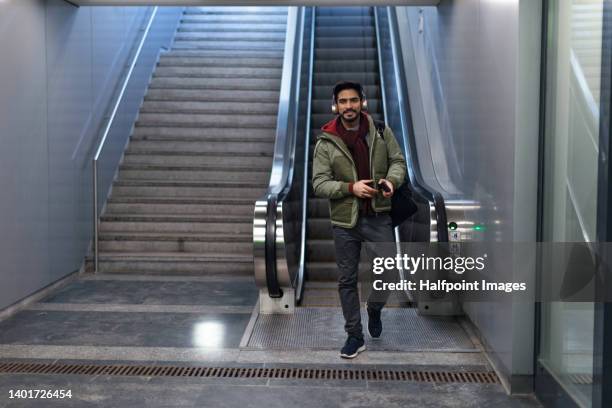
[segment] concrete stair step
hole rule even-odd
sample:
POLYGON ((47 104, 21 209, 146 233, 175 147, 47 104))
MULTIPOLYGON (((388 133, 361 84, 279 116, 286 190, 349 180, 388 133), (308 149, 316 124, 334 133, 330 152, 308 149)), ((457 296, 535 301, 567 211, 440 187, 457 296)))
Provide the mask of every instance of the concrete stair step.
POLYGON ((266 185, 257 186, 251 183, 229 182, 221 182, 217 181, 204 183, 194 182, 152 181, 118 180, 114 183, 113 190, 113 195, 128 196, 136 196, 159 197, 171 196, 182 197, 206 197, 249 198, 256 199, 265 192, 266 185))
POLYGON ((203 40, 212 41, 243 41, 254 42, 258 41, 271 42, 282 42, 284 43, 286 35, 285 31, 279 32, 258 31, 254 32, 228 31, 181 31, 179 30, 175 36, 175 41, 199 41, 203 40))
POLYGON ((249 90, 251 91, 215 90, 163 89, 150 89, 145 97, 145 101, 165 101, 178 102, 183 101, 206 102, 237 102, 260 103, 273 103, 278 104, 279 96, 279 92, 275 91, 249 90))
POLYGON ((178 31, 179 33, 186 32, 215 32, 219 33, 226 32, 238 32, 246 34, 256 32, 261 32, 286 33, 286 22, 274 23, 257 23, 253 24, 235 23, 209 23, 204 25, 200 23, 188 23, 184 22, 179 26, 178 31))
POLYGON ((185 240, 178 238, 173 240, 141 239, 134 237, 119 236, 122 239, 104 239, 99 241, 99 251, 107 253, 127 253, 142 252, 161 253, 159 252, 174 253, 215 254, 219 255, 224 254, 247 255, 252 257, 253 251, 253 242, 232 242, 185 240))
POLYGON ((167 197, 158 198, 146 197, 140 197, 136 196, 134 197, 111 197, 108 202, 112 204, 164 204, 187 205, 214 205, 214 204, 230 206, 253 205, 254 203, 250 198, 223 198, 213 197, 191 198, 167 197))
POLYGON ((273 142, 224 142, 210 141, 206 142, 198 141, 165 141, 143 140, 137 139, 130 141, 128 148, 129 153, 143 152, 154 153, 170 152, 173 153, 186 152, 190 154, 209 153, 226 153, 230 154, 241 153, 245 153, 251 155, 267 155, 272 156, 274 147, 273 142))
POLYGON ((155 71, 154 77, 171 77, 194 78, 205 78, 209 77, 235 79, 236 78, 250 78, 254 79, 259 78, 276 79, 280 78, 283 69, 276 67, 272 68, 268 67, 223 67, 217 66, 213 67, 199 66, 184 67, 168 66, 158 66, 155 71))
POLYGON ((195 14, 193 15, 184 15, 181 20, 181 24, 188 23, 197 23, 201 24, 214 23, 222 24, 227 23, 262 24, 281 23, 286 24, 287 15, 275 15, 237 14, 233 15, 229 14, 195 14))
POLYGON ((215 171, 206 171, 189 169, 181 170, 174 169, 169 166, 158 166, 159 169, 145 169, 132 166, 127 168, 121 167, 119 174, 119 180, 155 180, 178 181, 212 181, 221 180, 250 182, 259 185, 265 185, 269 180, 269 171, 228 171, 224 169, 215 171))
POLYGON ((172 49, 175 50, 185 49, 212 50, 224 49, 227 50, 284 50, 284 42, 278 41, 273 42, 269 41, 264 42, 260 41, 256 42, 241 40, 242 41, 234 40, 185 40, 177 39, 173 44, 172 49))
POLYGON ((143 197, 133 196, 131 197, 111 197, 108 201, 108 205, 152 205, 183 206, 186 208, 192 207, 197 209, 202 207, 207 208, 219 206, 225 208, 228 212, 235 208, 240 209, 254 207, 254 201, 249 198, 235 197, 210 197, 192 198, 170 197, 143 197))
POLYGON ((145 217, 141 217, 141 220, 104 221, 100 223, 100 234, 113 233, 139 232, 160 233, 203 233, 244 234, 252 234, 253 227, 251 215, 249 222, 226 222, 222 219, 211 217, 209 222, 176 221, 169 220, 160 221, 164 216, 160 216, 156 219, 150 216, 148 221, 144 221, 145 217))
MULTIPOLYGON (((216 134, 206 135, 192 135, 194 136, 184 135, 144 134, 140 133, 138 136, 132 135, 130 140, 139 141, 155 141, 178 142, 192 142, 209 143, 238 142, 251 143, 274 144, 274 138, 269 135, 265 137, 249 137, 239 136, 233 137, 231 136, 223 138, 216 134)), ((190 130, 190 128, 182 128, 180 129, 190 130)))
POLYGON ((131 165, 170 166, 223 166, 229 168, 242 168, 246 165, 259 169, 270 169, 272 162, 272 157, 268 156, 240 154, 222 154, 218 153, 210 154, 186 155, 156 154, 134 154, 126 153, 124 157, 124 163, 131 165))
POLYGON ((274 142, 276 131, 275 127, 260 128, 232 127, 208 127, 204 128, 192 127, 164 127, 162 126, 148 127, 141 124, 135 127, 131 139, 167 140, 169 138, 179 140, 200 140, 204 141, 211 140, 230 140, 234 141, 238 140, 251 141, 269 141, 274 142))
POLYGON ((108 253, 100 253, 99 264, 99 272, 106 273, 163 275, 167 274, 178 275, 253 275, 253 260, 252 255, 228 255, 224 256, 218 255, 208 255, 185 253, 160 253, 156 252, 150 253, 143 253, 118 254, 108 253))
POLYGON ((163 53, 160 58, 163 57, 206 58, 255 58, 262 59, 266 58, 275 59, 282 59, 284 50, 255 50, 251 49, 241 50, 224 50, 170 50, 163 53))
POLYGON ((276 128, 277 115, 251 114, 189 114, 167 113, 163 114, 153 113, 140 113, 138 119, 137 126, 188 127, 221 127, 225 126, 230 127, 267 128, 276 128))
MULTIPOLYGON (((215 146, 203 146, 199 151, 189 150, 187 146, 180 148, 180 144, 183 143, 187 145, 194 142, 186 142, 158 141, 140 141, 136 140, 134 148, 129 148, 125 151, 125 155, 133 156, 138 155, 145 155, 188 156, 214 156, 225 157, 240 156, 245 158, 252 157, 272 157, 272 153, 268 148, 257 152, 249 151, 233 151, 225 149, 221 146, 215 149, 215 146), (150 148, 146 146, 150 143, 163 143, 174 144, 178 145, 171 150, 166 150, 152 147, 150 148), (143 146, 135 146, 139 144, 143 146)), ((221 143, 213 143, 218 145, 221 143)))
POLYGON ((212 101, 208 102, 192 101, 155 101, 145 100, 141 107, 140 112, 142 113, 203 114, 232 114, 236 115, 247 114, 278 115, 278 102, 224 102, 212 101))
POLYGON ((160 57, 156 72, 162 67, 188 67, 192 66, 197 67, 231 67, 235 68, 244 67, 271 68, 282 69, 282 58, 248 58, 231 56, 225 57, 202 57, 192 56, 188 57, 180 56, 171 56, 166 54, 160 57))
POLYGON ((178 233, 124 232, 112 232, 99 235, 99 240, 112 240, 161 241, 175 241, 177 240, 195 242, 212 242, 231 243, 235 242, 248 243, 252 243, 253 239, 252 234, 248 234, 198 233, 178 233))
POLYGON ((147 214, 143 215, 135 214, 105 214, 100 217, 100 222, 157 222, 161 223, 166 222, 171 222, 175 223, 180 222, 203 223, 208 223, 223 222, 227 224, 238 223, 251 223, 253 217, 241 215, 219 214, 206 214, 200 215, 190 214, 186 215, 178 214, 147 214))
POLYGON ((149 85, 150 89, 197 89, 220 90, 251 90, 280 91, 280 78, 261 79, 256 81, 246 78, 237 78, 229 81, 225 78, 191 78, 169 77, 154 77, 149 85))
POLYGON ((242 216, 246 217, 250 216, 252 219, 254 208, 254 202, 250 200, 243 203, 230 205, 217 203, 212 200, 213 202, 205 204, 158 203, 134 202, 130 203, 112 202, 107 203, 105 215, 115 215, 130 214, 146 216, 149 215, 179 215, 187 217, 190 216, 198 216, 210 214, 222 214, 242 216))
POLYGON ((255 8, 247 6, 239 7, 241 6, 233 6, 229 7, 225 6, 203 6, 201 7, 190 7, 185 9, 184 14, 187 15, 213 15, 217 14, 230 15, 286 15, 288 11, 286 7, 259 7, 255 8))

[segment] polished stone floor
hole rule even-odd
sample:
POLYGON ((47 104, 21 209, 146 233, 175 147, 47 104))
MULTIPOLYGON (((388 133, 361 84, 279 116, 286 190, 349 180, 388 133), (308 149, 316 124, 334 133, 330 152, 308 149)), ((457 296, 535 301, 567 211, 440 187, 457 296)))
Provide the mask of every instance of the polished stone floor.
POLYGON ((331 382, 305 380, 297 382, 289 380, 228 380, 218 379, 115 377, 102 376, 93 378, 73 376, 16 375, 12 376, 0 375, 0 407, 193 407, 230 408, 263 407, 268 408, 283 407, 344 407, 393 408, 398 407, 439 408, 443 407, 470 408, 494 407, 499 408, 530 408, 541 406, 531 397, 508 397, 500 386, 480 384, 438 384, 353 381, 331 382), (22 389, 71 390, 73 398, 60 400, 11 400, 6 397, 11 389, 22 389))
MULTIPOLYGON (((416 370, 463 370, 490 371, 491 367, 471 336, 454 322, 452 328, 457 336, 449 348, 432 349, 373 346, 356 359, 347 361, 339 358, 337 348, 324 336, 312 336, 327 341, 310 343, 311 348, 273 347, 260 342, 256 347, 248 346, 259 318, 267 319, 256 314, 257 290, 251 278, 83 275, 36 303, 30 305, 0 323, 0 361, 80 363, 85 364, 158 364, 251 367, 308 367, 313 368, 389 367, 416 370)), ((400 407, 539 407, 531 397, 520 398, 507 396, 500 384, 442 384, 347 380, 335 381, 260 379, 197 378, 0 374, 0 407, 167 407, 171 406, 192 407, 400 407), (71 389, 73 398, 69 400, 27 400, 9 399, 10 389, 71 389)), ((298 313, 313 330, 330 333, 329 320, 338 318, 338 307, 330 307, 328 317, 323 309, 314 313, 320 318, 309 322, 306 307, 298 313)), ((445 330, 443 324, 416 322, 412 330, 445 330)), ((402 320, 404 311, 388 309, 389 318, 402 320)))

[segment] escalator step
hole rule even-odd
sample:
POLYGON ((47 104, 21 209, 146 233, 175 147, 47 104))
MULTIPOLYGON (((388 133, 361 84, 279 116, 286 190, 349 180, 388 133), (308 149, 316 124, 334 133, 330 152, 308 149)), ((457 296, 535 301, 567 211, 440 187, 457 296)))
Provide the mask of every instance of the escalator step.
POLYGON ((368 26, 374 24, 374 20, 371 16, 367 15, 353 16, 348 16, 342 15, 342 19, 337 15, 329 16, 321 15, 323 16, 317 15, 316 22, 317 27, 333 26, 331 27, 340 26, 368 26))
MULTIPOLYGON (((313 95, 312 95, 314 99, 326 99, 331 101, 332 97, 333 84, 331 85, 313 85, 313 95)), ((362 84, 367 97, 369 98, 380 99, 381 97, 380 87, 377 85, 364 85, 362 84)))
POLYGON ((376 47, 376 37, 320 37, 315 39, 315 47, 319 49, 324 48, 331 48, 360 49, 370 47, 376 47))
POLYGON ((344 36, 342 37, 351 36, 358 36, 356 37, 365 36, 371 36, 375 35, 375 26, 360 26, 338 27, 332 26, 334 27, 320 27, 316 28, 315 32, 317 36, 327 37, 332 36, 344 36))
POLYGON ((348 64, 343 60, 335 60, 321 59, 315 61, 315 70, 316 74, 337 72, 341 73, 352 72, 369 72, 378 70, 378 60, 374 58, 369 59, 353 60, 348 64))
POLYGON ((350 16, 372 16, 372 11, 370 7, 318 7, 316 12, 317 14, 317 18, 325 16, 343 16, 341 17, 350 16))
POLYGON ((339 72, 337 73, 316 73, 313 77, 313 86, 328 85, 332 86, 341 80, 345 80, 358 82, 364 86, 378 86, 379 76, 378 72, 339 72))
POLYGON ((374 46, 370 48, 356 49, 348 49, 343 47, 335 48, 327 48, 315 49, 315 60, 318 61, 323 59, 342 60, 357 60, 374 58, 378 58, 377 48, 374 46))

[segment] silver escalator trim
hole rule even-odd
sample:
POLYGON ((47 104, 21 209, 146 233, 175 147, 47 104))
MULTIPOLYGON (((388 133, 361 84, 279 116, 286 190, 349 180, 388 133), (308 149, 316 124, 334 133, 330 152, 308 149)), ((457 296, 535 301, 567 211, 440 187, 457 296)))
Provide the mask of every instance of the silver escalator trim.
POLYGON ((290 110, 291 95, 294 90, 292 85, 296 55, 296 42, 299 41, 298 31, 300 27, 298 23, 299 8, 291 6, 288 10, 286 35, 277 120, 275 143, 269 186, 265 196, 257 200, 254 216, 254 245, 255 277, 258 284, 265 283, 270 297, 277 298, 283 297, 279 284, 276 263, 276 212, 278 201, 278 196, 287 172, 285 162, 287 158, 285 154, 291 137, 290 130, 291 125, 290 110), (258 210, 261 206, 265 208, 263 212, 258 210), (261 215, 266 218, 260 220, 261 215), (263 232, 258 230, 264 228, 263 232))
POLYGON ((309 166, 310 140, 311 136, 310 132, 312 104, 312 89, 314 65, 314 51, 316 19, 315 11, 315 7, 311 7, 311 26, 310 45, 308 89, 304 147, 304 173, 302 191, 302 213, 301 234, 300 257, 298 267, 298 271, 294 283, 296 290, 296 303, 299 304, 302 300, 305 276, 306 252, 307 213, 308 209, 308 198, 309 166))
POLYGON ((255 280, 260 290, 260 308, 267 308, 270 304, 266 299, 281 299, 279 304, 282 309, 291 310, 294 302, 293 293, 298 268, 296 251, 301 247, 300 243, 293 242, 299 235, 293 231, 293 225, 302 213, 300 206, 302 202, 301 193, 302 189, 296 190, 299 183, 293 183, 294 168, 303 155, 296 156, 296 147, 301 141, 299 135, 303 110, 300 105, 302 89, 306 86, 302 73, 304 50, 306 7, 290 7, 288 12, 286 37, 274 152, 270 179, 267 191, 263 197, 256 201, 253 226, 255 280))
POLYGON ((381 94, 381 98, 383 111, 383 115, 385 124, 389 123, 388 122, 388 116, 387 103, 385 83, 382 58, 381 48, 381 44, 380 37, 381 39, 380 25, 377 8, 374 6, 374 13, 375 27, 377 50, 377 55, 379 70, 379 75, 381 94))
MULTIPOLYGON (((397 15, 394 7, 388 6, 386 10, 388 17, 389 38, 392 57, 395 86, 397 93, 397 104, 400 118, 402 143, 406 160, 408 173, 408 180, 413 191, 422 197, 429 203, 430 223, 430 242, 448 242, 448 234, 446 212, 443 196, 438 192, 431 190, 426 184, 421 176, 414 136, 414 130, 410 110, 410 106, 403 62, 400 58, 402 51, 400 47, 397 19, 397 15)), ((382 64, 382 58, 379 58, 379 69, 381 73, 381 84, 384 84, 384 70, 382 64)), ((390 106, 385 100, 387 96, 383 87, 383 100, 384 106, 390 106)), ((375 16, 378 23, 379 20, 378 12, 381 8, 375 7, 375 16)), ((381 32, 377 22, 377 41, 380 41, 379 37, 381 32)), ((387 112, 385 108, 385 121, 387 121, 387 112)))
MULTIPOLYGON (((376 7, 374 7, 374 14, 378 61, 379 71, 379 75, 383 116, 385 124, 389 123, 388 117, 387 102, 385 82, 383 67, 380 36, 381 38, 380 24, 376 7)), ((396 244, 396 251, 398 255, 401 255, 401 241, 399 231, 399 227, 394 227, 394 236, 396 244)), ((398 269, 401 281, 405 279, 404 272, 402 265, 399 265, 398 269)))

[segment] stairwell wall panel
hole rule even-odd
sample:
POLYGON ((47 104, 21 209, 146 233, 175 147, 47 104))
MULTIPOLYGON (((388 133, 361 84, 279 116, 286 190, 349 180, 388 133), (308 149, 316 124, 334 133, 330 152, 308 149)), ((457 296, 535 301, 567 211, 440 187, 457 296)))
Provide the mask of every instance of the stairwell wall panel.
MULTIPOLYGON (((2 267, 0 271, 0 310, 11 305, 80 268, 92 237, 92 175, 91 162, 101 131, 103 118, 109 112, 112 98, 117 92, 140 33, 152 8, 148 7, 113 8, 109 7, 76 7, 59 0, 41 1, 4 0, 0 4, 0 50, 3 56, 0 66, 0 137, 2 141, 0 152, 0 207, 3 215, 0 219, 2 267)), ((158 28, 152 36, 155 40, 155 51, 170 44, 182 8, 165 8, 157 15, 158 28)), ((129 136, 134 120, 117 130, 129 136)), ((140 100, 135 100, 137 111, 140 100)))
POLYGON ((48 191, 46 178, 47 168, 47 107, 45 57, 45 10, 43 1, 8 0, 0 3, 0 112, 0 225, 0 308, 16 301, 47 280, 48 253, 47 247, 48 191))

